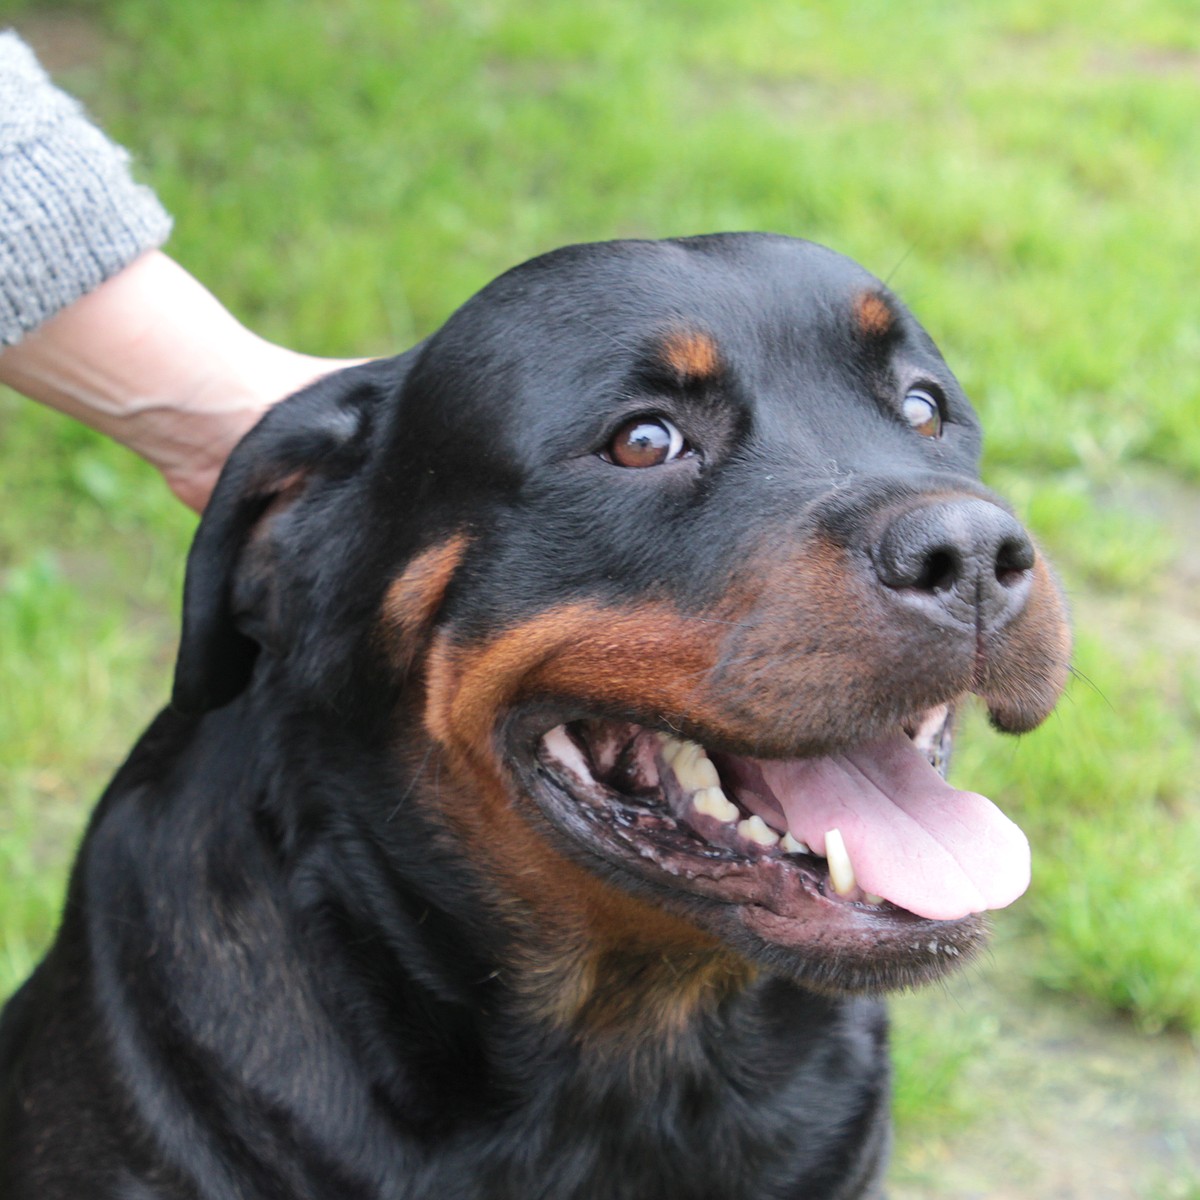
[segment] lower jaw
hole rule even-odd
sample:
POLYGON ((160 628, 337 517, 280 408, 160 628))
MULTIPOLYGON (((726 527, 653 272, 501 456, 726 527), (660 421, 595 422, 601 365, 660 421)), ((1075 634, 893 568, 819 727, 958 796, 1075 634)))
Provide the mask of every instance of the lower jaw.
POLYGON ((885 993, 917 987, 942 977, 969 961, 987 943, 988 925, 982 916, 971 916, 954 921, 936 922, 894 910, 899 915, 877 925, 856 921, 822 921, 815 936, 805 921, 750 904, 739 909, 737 928, 717 933, 739 952, 780 975, 813 990, 834 995, 885 993))

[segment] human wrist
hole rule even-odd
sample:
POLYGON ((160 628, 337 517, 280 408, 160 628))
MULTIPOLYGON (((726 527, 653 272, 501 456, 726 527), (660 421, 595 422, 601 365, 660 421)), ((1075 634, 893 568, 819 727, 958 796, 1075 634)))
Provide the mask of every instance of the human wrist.
POLYGON ((128 423, 126 444, 154 464, 178 498, 197 511, 202 510, 230 451, 273 405, 326 375, 361 360, 334 360, 304 355, 259 338, 245 329, 217 348, 206 370, 181 377, 168 403, 148 408, 128 423))
POLYGON ((265 341, 241 325, 202 285, 165 255, 152 251, 0 354, 0 381, 81 421, 125 444, 160 470, 176 495, 193 508, 202 508, 225 458, 236 442, 274 402, 350 362, 312 358, 265 341))

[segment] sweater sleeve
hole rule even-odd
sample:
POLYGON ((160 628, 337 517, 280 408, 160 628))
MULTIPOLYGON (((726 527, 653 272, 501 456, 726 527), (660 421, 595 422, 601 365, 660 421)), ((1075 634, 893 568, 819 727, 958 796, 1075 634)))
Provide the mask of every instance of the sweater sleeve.
POLYGON ((59 311, 118 272, 144 252, 161 246, 170 232, 171 220, 151 190, 132 180, 127 153, 104 136, 72 98, 55 88, 27 46, 12 32, 0 32, 0 351, 59 311))

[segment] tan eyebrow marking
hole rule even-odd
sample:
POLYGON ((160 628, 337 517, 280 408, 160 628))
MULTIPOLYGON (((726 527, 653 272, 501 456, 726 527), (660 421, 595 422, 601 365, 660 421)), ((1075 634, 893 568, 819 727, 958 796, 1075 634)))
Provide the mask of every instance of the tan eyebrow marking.
POLYGON ((663 361, 684 380, 700 382, 714 378, 721 370, 720 357, 716 342, 710 335, 696 331, 679 331, 666 335, 660 348, 663 361))
POLYGON ((871 291, 864 291, 855 298, 853 307, 857 328, 863 335, 873 338, 882 337, 890 331, 895 321, 895 315, 891 307, 881 294, 871 291))

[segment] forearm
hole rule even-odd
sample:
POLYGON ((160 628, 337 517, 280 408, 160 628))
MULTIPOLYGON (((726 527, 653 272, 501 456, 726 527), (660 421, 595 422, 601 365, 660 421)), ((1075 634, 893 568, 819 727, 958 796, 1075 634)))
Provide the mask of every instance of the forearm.
POLYGON ((151 251, 0 353, 0 382, 74 417, 130 447, 161 470, 177 496, 196 510, 202 508, 228 452, 271 404, 317 378, 350 363, 301 355, 265 341, 242 326, 202 285, 163 253, 151 251))

